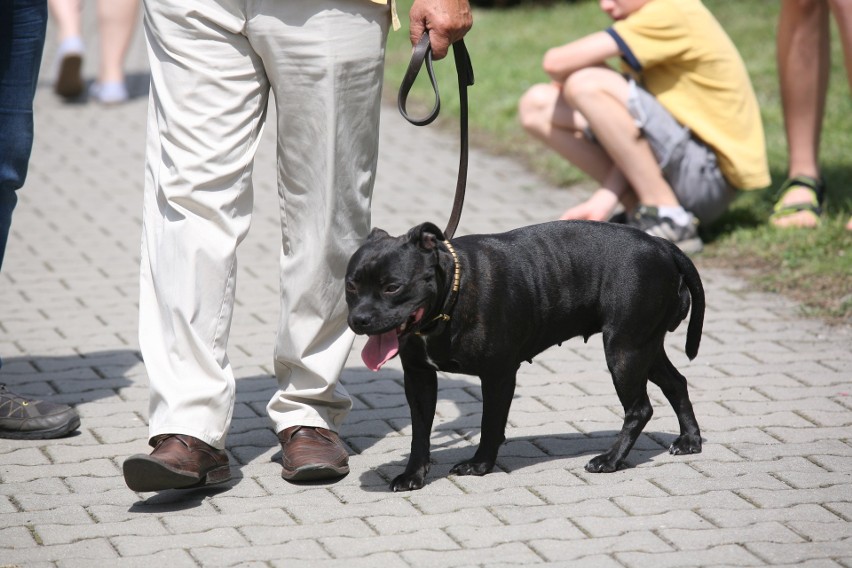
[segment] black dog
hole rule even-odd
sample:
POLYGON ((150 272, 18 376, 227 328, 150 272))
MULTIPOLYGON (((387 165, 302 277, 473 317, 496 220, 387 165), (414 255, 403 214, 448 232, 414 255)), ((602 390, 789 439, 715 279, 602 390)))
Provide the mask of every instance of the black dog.
POLYGON ((587 472, 615 472, 653 414, 646 388, 649 379, 660 387, 677 414, 681 433, 668 450, 675 455, 701 452, 701 436, 688 395, 686 382, 664 352, 664 336, 681 324, 693 304, 686 341, 686 355, 696 357, 703 325, 704 293, 699 274, 690 259, 671 243, 626 226, 582 221, 558 221, 523 228, 500 234, 462 236, 449 243, 435 225, 427 222, 396 238, 377 228, 349 260, 346 278, 346 298, 349 309, 348 325, 357 333, 370 336, 362 358, 374 371, 399 351, 402 359, 406 397, 411 411, 413 434, 410 459, 403 474, 392 480, 393 491, 421 489, 430 465, 430 433, 436 409, 438 370, 479 376, 482 384, 483 410, 480 445, 472 459, 455 465, 451 472, 460 475, 484 475, 492 470, 502 442, 520 363, 569 338, 602 332, 607 364, 626 417, 612 449, 588 462, 587 472))

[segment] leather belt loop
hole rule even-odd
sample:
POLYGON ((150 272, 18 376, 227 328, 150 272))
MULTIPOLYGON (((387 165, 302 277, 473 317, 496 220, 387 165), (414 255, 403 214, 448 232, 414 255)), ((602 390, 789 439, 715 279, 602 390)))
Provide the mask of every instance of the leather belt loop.
MULTIPOLYGON (((440 110, 440 100, 439 91, 432 64, 432 52, 427 30, 413 49, 412 57, 399 90, 398 107, 402 116, 412 124, 419 126, 428 125, 436 119, 440 110), (433 108, 428 115, 422 118, 411 118, 406 109, 408 95, 425 61, 426 67, 435 97, 435 102, 433 108)), ((444 231, 444 236, 447 240, 451 239, 458 225, 464 200, 468 166, 468 106, 467 87, 474 85, 473 69, 469 55, 463 40, 457 40, 452 46, 458 81, 460 109, 460 156, 457 183, 452 212, 447 227, 444 231)))

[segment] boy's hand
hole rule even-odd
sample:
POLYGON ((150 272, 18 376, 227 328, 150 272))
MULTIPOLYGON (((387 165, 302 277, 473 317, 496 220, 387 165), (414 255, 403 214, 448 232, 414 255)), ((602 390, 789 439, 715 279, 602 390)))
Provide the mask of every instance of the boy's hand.
POLYGON ((462 38, 472 26, 472 16, 468 0, 415 0, 409 13, 410 19, 410 36, 412 45, 416 45, 425 31, 429 31, 433 58, 437 60, 446 56, 450 45, 462 38))

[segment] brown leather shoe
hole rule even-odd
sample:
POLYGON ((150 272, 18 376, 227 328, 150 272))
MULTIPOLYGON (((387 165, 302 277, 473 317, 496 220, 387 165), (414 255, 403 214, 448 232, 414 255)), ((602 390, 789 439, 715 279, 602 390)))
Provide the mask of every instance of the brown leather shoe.
POLYGON ((229 461, 225 450, 219 450, 192 436, 177 434, 168 434, 154 438, 155 447, 150 455, 138 454, 130 457, 123 463, 123 470, 126 486, 135 491, 157 491, 169 489, 190 488, 221 483, 230 479, 229 461))
POLYGON ((278 437, 281 444, 283 453, 282 462, 283 466, 282 477, 289 481, 304 481, 328 479, 341 477, 349 473, 348 460, 348 452, 337 434, 325 428, 301 426, 294 426, 278 432, 278 437))

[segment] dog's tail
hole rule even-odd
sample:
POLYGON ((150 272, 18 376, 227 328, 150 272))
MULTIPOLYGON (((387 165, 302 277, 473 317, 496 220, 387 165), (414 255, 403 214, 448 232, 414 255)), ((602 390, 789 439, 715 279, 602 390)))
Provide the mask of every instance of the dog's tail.
MULTIPOLYGON (((674 260, 682 277, 681 287, 685 284, 692 301, 692 307, 687 332, 686 346, 685 351, 690 360, 694 359, 697 355, 702 333, 705 308, 705 298, 703 285, 699 274, 693 262, 681 251, 676 246, 672 246, 674 260)), ((685 290, 681 289, 682 304, 683 308, 680 317, 674 327, 686 316, 686 311, 689 307, 689 299, 685 290)))

